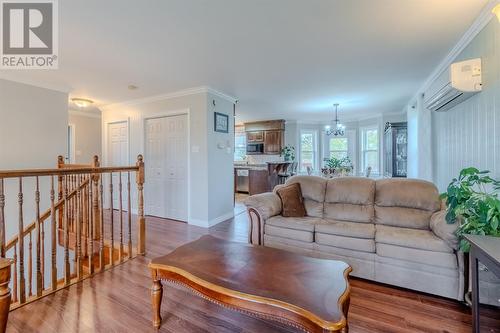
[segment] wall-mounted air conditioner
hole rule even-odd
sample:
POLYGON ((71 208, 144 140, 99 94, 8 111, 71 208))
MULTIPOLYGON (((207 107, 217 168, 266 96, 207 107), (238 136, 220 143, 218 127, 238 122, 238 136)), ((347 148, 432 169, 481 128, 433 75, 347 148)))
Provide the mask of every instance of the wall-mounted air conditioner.
POLYGON ((437 86, 431 94, 427 94, 424 98, 425 106, 428 110, 441 112, 446 111, 459 104, 482 90, 481 59, 477 58, 451 64, 449 70, 442 75, 446 75, 448 79, 440 83, 440 86, 437 86))

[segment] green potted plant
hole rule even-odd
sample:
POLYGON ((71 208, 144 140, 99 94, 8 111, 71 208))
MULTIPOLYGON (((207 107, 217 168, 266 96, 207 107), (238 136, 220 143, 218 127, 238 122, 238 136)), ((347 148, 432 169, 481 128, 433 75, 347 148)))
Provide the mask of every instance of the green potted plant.
POLYGON ((326 168, 322 169, 323 174, 327 174, 332 175, 335 173, 348 173, 352 171, 353 167, 352 163, 349 157, 347 156, 342 158, 330 157, 329 159, 325 159, 325 167, 326 168))
POLYGON ((494 179, 489 176, 489 171, 480 171, 472 167, 461 170, 458 178, 454 178, 448 186, 447 191, 440 196, 446 200, 447 207, 446 222, 453 225, 457 220, 459 224, 456 233, 459 238, 459 249, 465 253, 469 252, 470 244, 461 237, 465 234, 486 235, 500 237, 500 202, 499 197, 500 189, 500 181, 494 179))
POLYGON ((293 146, 287 145, 288 146, 284 146, 281 151, 281 155, 284 157, 284 161, 294 161, 295 159, 295 149, 293 146))
POLYGON ((466 304, 471 305, 471 295, 468 291, 469 279, 469 257, 470 243, 463 238, 464 234, 484 235, 500 237, 500 201, 498 197, 500 190, 500 181, 494 179, 489 176, 489 171, 480 171, 475 168, 472 167, 461 170, 458 178, 454 178, 448 186, 447 191, 440 196, 446 200, 447 209, 446 220, 448 224, 458 223, 456 232, 459 242, 459 248, 464 254, 465 294, 464 296, 466 304))

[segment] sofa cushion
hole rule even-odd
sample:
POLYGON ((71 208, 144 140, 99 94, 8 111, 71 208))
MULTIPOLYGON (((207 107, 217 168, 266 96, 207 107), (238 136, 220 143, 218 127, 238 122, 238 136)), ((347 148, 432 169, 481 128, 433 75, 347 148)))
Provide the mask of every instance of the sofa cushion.
POLYGON ((376 252, 378 256, 396 259, 406 262, 410 262, 452 269, 457 269, 458 266, 456 254, 452 253, 438 252, 406 247, 380 243, 376 243, 376 252))
POLYGON ((353 177, 342 177, 328 180, 326 188, 325 201, 325 217, 338 220, 343 220, 353 222, 364 222, 368 223, 372 222, 374 214, 374 207, 373 209, 375 190, 375 181, 369 178, 353 177))
POLYGON ((330 179, 327 181, 325 197, 325 202, 334 203, 344 203, 362 205, 371 205, 374 203, 375 187, 375 181, 369 178, 355 177, 340 177, 330 179))
POLYGON ((310 242, 304 242, 287 238, 280 237, 278 236, 264 235, 264 240, 265 246, 272 246, 272 244, 279 244, 296 248, 302 248, 308 250, 313 250, 314 246, 314 243, 310 242))
POLYGON ((279 215, 270 218, 266 222, 267 225, 271 225, 273 226, 298 230, 313 232, 316 224, 325 223, 321 219, 317 218, 305 217, 300 218, 298 217, 284 217, 279 215))
POLYGON ((432 183, 426 181, 410 179, 382 179, 376 181, 375 204, 375 223, 417 229, 429 229, 429 223, 431 215, 440 209, 441 203, 437 189, 432 183))
POLYGON ((282 204, 282 216, 287 217, 304 217, 306 214, 305 208, 301 191, 300 184, 298 183, 294 183, 281 188, 276 191, 277 195, 280 197, 282 204))
POLYGON ((315 226, 315 231, 320 233, 337 235, 342 236, 346 236, 359 238, 374 239, 375 235, 375 228, 374 224, 366 223, 361 223, 331 220, 326 220, 327 223, 323 224, 319 224, 315 226))
POLYGON ((273 236, 281 237, 290 239, 297 240, 304 242, 314 242, 314 233, 309 231, 300 230, 280 227, 277 227, 272 225, 266 224, 264 228, 266 234, 273 236))
POLYGON ((415 208, 434 212, 439 210, 441 205, 438 191, 434 184, 423 180, 409 179, 401 179, 392 178, 388 179, 381 179, 376 181, 376 185, 375 202, 377 206, 390 207, 394 206, 398 207, 415 208))
POLYGON ((420 230, 405 228, 385 226, 383 225, 376 225, 375 242, 380 243, 399 246, 408 248, 419 249, 429 251, 449 253, 453 253, 453 249, 448 246, 447 243, 438 237, 433 232, 426 230, 420 230))
POLYGON ((325 196, 326 186, 327 180, 321 177, 313 176, 293 176, 286 181, 286 185, 297 183, 299 183, 301 188, 303 198, 307 216, 316 217, 323 217, 323 213, 325 196))
POLYGON ((383 207, 375 206, 375 224, 380 225, 384 225, 407 228, 429 230, 430 219, 433 213, 434 212, 419 209, 398 207, 383 207))
POLYGON ((375 252, 375 243, 373 239, 367 239, 351 237, 347 237, 329 234, 315 232, 315 242, 318 244, 331 246, 341 248, 359 251, 368 252, 375 252))

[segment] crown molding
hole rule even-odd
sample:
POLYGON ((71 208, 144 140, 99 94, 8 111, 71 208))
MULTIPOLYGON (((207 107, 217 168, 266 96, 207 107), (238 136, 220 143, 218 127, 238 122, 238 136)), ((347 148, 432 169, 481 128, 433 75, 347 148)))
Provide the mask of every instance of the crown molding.
POLYGON ((417 100, 419 95, 424 93, 430 86, 453 62, 458 56, 495 16, 492 12, 492 9, 498 4, 500 4, 500 0, 490 0, 483 8, 478 16, 469 28, 441 62, 433 71, 413 97, 409 101, 405 107, 406 111, 407 106, 413 103, 413 101, 417 100))
POLYGON ((191 88, 169 93, 157 95, 121 102, 109 104, 99 107, 104 110, 118 107, 122 107, 138 105, 149 103, 181 97, 203 93, 209 93, 215 95, 228 101, 232 103, 236 103, 237 99, 233 97, 218 91, 210 87, 206 86, 199 87, 191 88))
MULTIPOLYGON (((4 71, 0 73, 0 79, 1 79, 18 83, 32 86, 36 87, 69 94, 71 90, 71 87, 67 86, 53 84, 47 83, 41 83, 35 80, 22 78, 22 79, 18 78, 14 76, 15 73, 8 72, 4 71)), ((15 69, 11 71, 16 71, 15 69)))
POLYGON ((70 115, 77 116, 82 116, 92 118, 100 119, 102 118, 100 112, 96 110, 89 110, 85 111, 72 109, 69 109, 68 112, 70 115))
POLYGON ((212 94, 223 99, 228 101, 234 104, 238 102, 238 99, 234 97, 223 93, 212 88, 208 87, 206 87, 208 93, 212 94))

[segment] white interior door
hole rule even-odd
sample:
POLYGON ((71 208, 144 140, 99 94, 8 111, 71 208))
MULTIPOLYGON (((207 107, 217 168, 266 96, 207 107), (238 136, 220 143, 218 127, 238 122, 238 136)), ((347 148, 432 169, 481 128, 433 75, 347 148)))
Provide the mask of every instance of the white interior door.
POLYGON ((146 214, 183 221, 187 221, 188 217, 188 146, 187 115, 179 115, 159 118, 147 119, 145 124, 146 150, 146 184, 146 214))
MULTIPOLYGON (((107 161, 109 166, 129 166, 128 149, 128 122, 119 122, 108 124, 108 157, 107 161)), ((119 209, 119 173, 113 173, 113 209, 119 209)), ((123 209, 127 210, 127 173, 122 173, 122 190, 123 196, 122 201, 123 209)))

